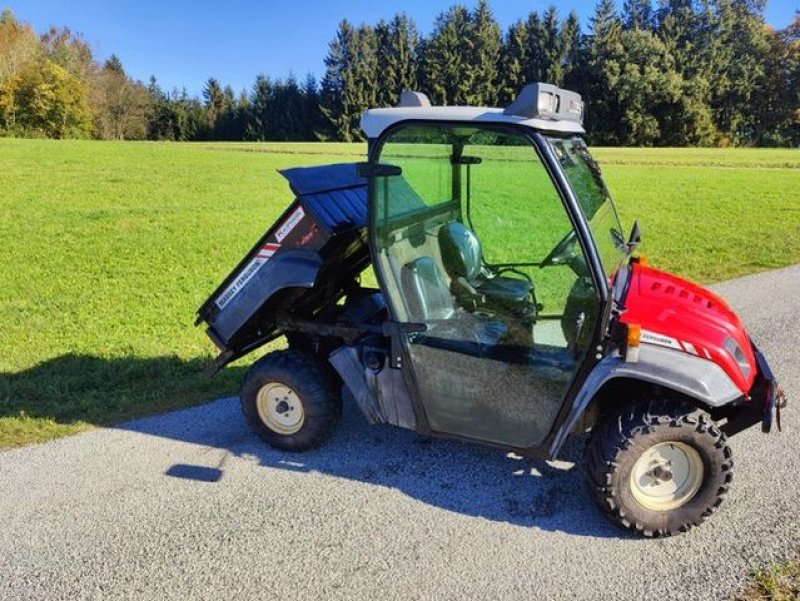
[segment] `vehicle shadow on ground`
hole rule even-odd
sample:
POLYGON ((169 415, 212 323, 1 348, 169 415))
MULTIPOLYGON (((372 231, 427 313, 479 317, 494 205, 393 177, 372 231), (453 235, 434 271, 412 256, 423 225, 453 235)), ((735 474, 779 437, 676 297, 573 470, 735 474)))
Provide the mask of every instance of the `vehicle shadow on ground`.
POLYGON ((422 438, 413 432, 389 426, 369 426, 355 405, 346 402, 343 420, 331 440, 321 448, 302 454, 285 453, 266 446, 250 431, 240 411, 238 398, 228 398, 160 415, 119 423, 131 414, 158 413, 187 406, 237 390, 245 368, 232 366, 211 380, 204 373, 205 360, 183 360, 175 356, 107 358, 72 354, 53 358, 27 370, 0 373, 0 418, 26 416, 20 427, 28 427, 28 418, 64 425, 82 422, 125 430, 222 450, 224 459, 217 465, 195 465, 196 453, 187 451, 187 459, 168 468, 163 476, 197 482, 198 486, 212 486, 224 479, 226 458, 233 456, 255 461, 264 468, 324 474, 394 489, 422 502, 453 512, 517 525, 595 537, 624 537, 628 535, 607 522, 590 500, 579 463, 583 440, 572 441, 563 451, 560 462, 548 462, 510 456, 500 451, 469 444, 422 438))
MULTIPOLYGON (((606 520, 589 496, 579 461, 585 440, 579 439, 569 442, 556 463, 509 456, 501 451, 462 443, 422 438, 413 432, 389 426, 370 426, 354 405, 346 405, 342 422, 331 440, 321 448, 301 454, 281 452, 267 446, 251 433, 242 416, 237 398, 228 398, 202 406, 162 416, 119 424, 118 428, 223 450, 235 456, 255 461, 263 467, 303 473, 318 473, 398 490, 415 499, 446 510, 489 520, 583 536, 625 538, 630 536, 606 520)), ((193 480, 204 486, 224 479, 226 456, 216 465, 193 465, 191 461, 177 463, 164 472, 166 476, 193 480)))

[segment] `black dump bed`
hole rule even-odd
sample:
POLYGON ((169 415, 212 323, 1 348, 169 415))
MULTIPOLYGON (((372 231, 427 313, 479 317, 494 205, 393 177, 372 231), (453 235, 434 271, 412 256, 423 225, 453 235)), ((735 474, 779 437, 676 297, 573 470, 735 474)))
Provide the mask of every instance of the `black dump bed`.
POLYGON ((212 367, 213 371, 279 335, 278 320, 290 313, 308 318, 326 305, 340 298, 345 288, 370 263, 366 234, 367 206, 366 180, 357 174, 357 163, 286 169, 280 172, 287 179, 296 198, 286 210, 198 310, 197 324, 206 322, 208 335, 222 351, 212 367))

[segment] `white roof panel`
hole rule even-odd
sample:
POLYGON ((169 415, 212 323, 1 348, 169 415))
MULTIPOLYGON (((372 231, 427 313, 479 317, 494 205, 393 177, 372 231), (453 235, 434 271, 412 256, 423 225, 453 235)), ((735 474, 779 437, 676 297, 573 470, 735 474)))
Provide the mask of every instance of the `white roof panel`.
POLYGON ((400 121, 417 120, 456 121, 460 122, 517 124, 544 131, 584 134, 585 130, 578 122, 567 120, 556 120, 536 118, 528 118, 504 114, 503 109, 495 108, 460 106, 413 106, 407 107, 368 109, 362 116, 360 124, 362 129, 368 138, 376 138, 387 128, 400 121))

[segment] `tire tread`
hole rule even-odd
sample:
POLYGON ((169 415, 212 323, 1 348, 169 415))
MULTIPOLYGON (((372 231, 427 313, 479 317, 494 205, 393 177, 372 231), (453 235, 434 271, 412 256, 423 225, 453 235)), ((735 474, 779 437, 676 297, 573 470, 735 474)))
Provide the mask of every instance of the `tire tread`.
POLYGON ((607 417, 594 427, 587 445, 585 465, 590 492, 596 503, 609 518, 626 529, 638 532, 648 537, 669 536, 686 531, 699 524, 716 511, 727 493, 733 478, 733 460, 731 451, 724 434, 707 413, 686 400, 667 398, 634 403, 607 417), (613 484, 622 456, 627 453, 644 437, 666 426, 672 428, 684 428, 689 425, 699 443, 721 455, 722 483, 710 492, 706 506, 702 512, 692 516, 677 527, 660 526, 656 527, 631 519, 622 505, 619 493, 613 484))

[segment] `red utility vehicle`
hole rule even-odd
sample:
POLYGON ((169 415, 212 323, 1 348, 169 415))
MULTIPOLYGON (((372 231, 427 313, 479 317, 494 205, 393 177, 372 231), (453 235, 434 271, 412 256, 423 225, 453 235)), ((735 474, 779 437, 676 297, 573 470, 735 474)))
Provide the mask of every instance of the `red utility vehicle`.
POLYGON ((482 443, 529 456, 555 458, 568 435, 590 432, 585 460, 590 488, 601 509, 619 524, 648 536, 671 535, 699 523, 717 508, 732 482, 733 460, 726 436, 758 423, 768 432, 784 401, 766 360, 726 302, 703 287, 651 267, 632 255, 640 240, 638 222, 627 240, 599 168, 581 138, 583 105, 578 95, 546 84, 533 84, 505 109, 431 106, 424 95, 404 91, 400 107, 366 111, 361 125, 369 140, 368 162, 283 170, 297 198, 198 311, 220 351, 212 372, 284 334, 290 349, 270 353, 251 366, 240 395, 244 413, 255 432, 271 446, 299 452, 317 446, 330 435, 340 415, 343 398, 353 399, 370 423, 389 423, 428 435, 482 443))

